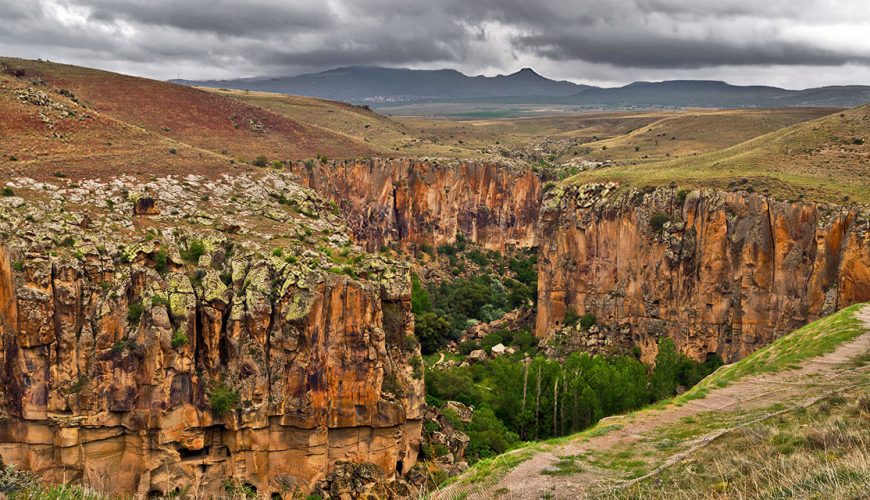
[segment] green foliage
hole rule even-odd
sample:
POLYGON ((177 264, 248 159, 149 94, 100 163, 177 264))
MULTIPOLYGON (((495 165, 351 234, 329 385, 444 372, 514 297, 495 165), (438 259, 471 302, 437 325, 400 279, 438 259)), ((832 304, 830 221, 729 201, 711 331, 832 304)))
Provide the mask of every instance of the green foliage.
POLYGON ((212 413, 217 416, 222 416, 236 408, 239 402, 239 395, 237 391, 229 387, 223 383, 218 383, 212 387, 208 394, 209 402, 212 413))
POLYGON ((415 335, 419 339, 423 354, 432 354, 436 352, 448 342, 458 338, 458 332, 456 332, 450 322, 442 316, 440 316, 433 312, 427 312, 415 316, 415 335))
POLYGON ((475 411, 471 422, 466 431, 470 439, 466 454, 471 462, 501 454, 509 450, 519 442, 519 438, 516 433, 510 431, 488 406, 475 411))
POLYGON ((474 249, 467 253, 467 259, 480 266, 487 266, 489 263, 489 258, 485 254, 478 250, 474 249))
POLYGON ((7 197, 11 197, 15 195, 14 191, 11 187, 7 186, 4 186, 2 190, 2 196, 7 197))
POLYGON ((675 197, 675 200, 679 206, 684 204, 688 194, 688 190, 684 189, 679 189, 681 190, 678 190, 675 197))
POLYGON ((411 278, 412 282, 412 313, 416 315, 432 311, 432 307, 429 295, 416 274, 412 274, 411 278))
POLYGON ((24 265, 22 261, 21 260, 17 260, 12 263, 12 269, 17 272, 23 272, 24 270, 24 265))
POLYGON ((272 255, 279 258, 283 256, 283 249, 281 248, 276 248, 272 250, 272 255))
POLYGON ((169 301, 167 296, 158 293, 152 296, 151 302, 152 306, 157 307, 169 307, 169 301))
POLYGON ((410 358, 409 362, 412 368, 412 374, 414 378, 418 380, 423 378, 423 366, 422 359, 418 356, 414 356, 410 358))
POLYGON ((283 169, 284 165, 280 160, 276 160, 272 162, 272 167, 277 170, 279 170, 283 169))
POLYGON ((597 318, 594 314, 590 313, 586 313, 580 317, 580 325, 582 329, 587 330, 591 327, 597 324, 597 318))
POLYGON ((468 339, 463 341, 458 344, 457 349, 460 354, 466 356, 475 350, 481 349, 481 345, 476 341, 468 339))
POLYGON ((161 274, 165 274, 169 269, 169 259, 167 251, 165 249, 161 249, 154 254, 155 270, 161 274))
POLYGON ((204 243, 200 240, 196 239, 192 239, 188 242, 188 246, 180 252, 182 259, 191 264, 197 264, 200 258, 207 252, 204 243))
POLYGON ((677 367, 679 360, 673 341, 666 337, 659 340, 658 345, 658 353, 656 357, 651 383, 652 396, 656 399, 665 399, 671 397, 676 393, 677 383, 677 367))
POLYGON ((574 310, 569 308, 566 312, 563 321, 563 326, 575 326, 580 319, 580 317, 574 310))
POLYGON ((180 327, 173 335, 171 341, 171 345, 173 349, 177 350, 184 346, 188 344, 189 340, 185 329, 180 327))
POLYGON ((661 232, 664 228, 665 224, 671 221, 671 217, 667 214, 663 212, 656 212, 650 219, 649 223, 651 228, 655 232, 661 232))
POLYGON ((138 324, 143 313, 144 309, 143 304, 139 301, 133 301, 128 306, 127 319, 130 324, 134 325, 138 324))
POLYGON ((259 167, 264 167, 268 166, 269 162, 267 158, 266 157, 261 155, 261 156, 256 157, 254 161, 253 160, 253 165, 259 167))

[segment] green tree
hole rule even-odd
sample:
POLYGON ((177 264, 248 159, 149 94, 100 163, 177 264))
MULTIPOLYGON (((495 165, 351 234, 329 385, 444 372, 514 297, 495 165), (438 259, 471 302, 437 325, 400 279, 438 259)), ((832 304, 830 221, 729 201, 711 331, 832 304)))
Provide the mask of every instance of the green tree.
POLYGON ((655 367, 653 371, 651 383, 652 397, 656 400, 666 399, 672 396, 676 393, 677 383, 677 374, 678 356, 673 341, 669 338, 661 338, 658 344, 658 353, 655 360, 655 367))

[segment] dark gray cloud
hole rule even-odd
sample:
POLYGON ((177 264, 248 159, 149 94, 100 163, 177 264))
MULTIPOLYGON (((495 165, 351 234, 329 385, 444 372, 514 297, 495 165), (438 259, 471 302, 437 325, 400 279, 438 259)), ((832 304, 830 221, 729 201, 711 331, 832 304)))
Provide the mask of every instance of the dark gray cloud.
POLYGON ((825 83, 870 83, 870 2, 860 0, 595 0, 183 0, 0 0, 0 54, 53 59, 156 77, 221 78, 244 76, 290 74, 352 64, 422 67, 454 67, 469 73, 495 74, 529 65, 550 76, 600 84, 629 82, 638 79, 719 78, 740 83, 770 83, 794 87, 825 83))

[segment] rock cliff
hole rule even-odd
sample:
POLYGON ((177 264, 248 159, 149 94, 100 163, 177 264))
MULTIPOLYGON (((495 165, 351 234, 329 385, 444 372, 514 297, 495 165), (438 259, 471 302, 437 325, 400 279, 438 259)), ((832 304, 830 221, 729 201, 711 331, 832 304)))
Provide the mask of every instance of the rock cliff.
POLYGON ((539 178, 528 168, 522 169, 491 163, 465 162, 440 163, 432 161, 376 159, 370 160, 319 163, 298 161, 292 167, 301 182, 338 203, 354 236, 371 251, 377 251, 381 246, 394 244, 403 251, 411 251, 424 244, 434 247, 454 241, 459 233, 487 249, 500 251, 509 246, 524 247, 534 246, 541 188, 539 178))
POLYGON ((144 182, 131 178, 54 184, 18 179, 9 184, 15 195, 0 198, 0 422, 0 458, 54 482, 79 480, 109 493, 149 495, 182 491, 205 496, 223 492, 227 481, 255 488, 260 494, 305 494, 340 461, 374 463, 389 474, 410 470, 417 458, 424 405, 418 346, 412 340, 409 270, 404 264, 365 254, 351 243, 340 220, 314 193, 272 174, 217 179, 168 177, 144 182), (133 216, 146 194, 164 215, 133 216))
POLYGON ((559 329, 568 308, 578 314, 594 313, 600 323, 629 336, 649 361, 655 355, 657 338, 669 334, 681 350, 700 360, 713 351, 731 362, 808 322, 853 303, 870 300, 870 215, 866 210, 801 202, 777 201, 757 193, 704 190, 690 192, 673 188, 618 190, 614 183, 559 187, 548 193, 543 203, 539 231, 539 293, 536 334, 544 338, 559 329))

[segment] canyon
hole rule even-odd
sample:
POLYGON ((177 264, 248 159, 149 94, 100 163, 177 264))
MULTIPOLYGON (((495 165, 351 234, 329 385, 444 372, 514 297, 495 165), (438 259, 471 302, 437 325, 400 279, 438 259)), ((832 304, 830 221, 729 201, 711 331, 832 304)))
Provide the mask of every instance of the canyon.
POLYGON ((408 251, 423 243, 434 246, 455 241, 457 233, 487 249, 508 251, 512 248, 538 247, 538 300, 535 334, 547 339, 560 329, 567 312, 589 313, 640 348, 646 362, 655 358, 658 338, 671 336, 681 351, 700 361, 715 353, 727 361, 735 361, 797 327, 849 305, 870 299, 870 216, 867 209, 806 201, 783 201, 750 190, 682 189, 675 187, 621 189, 617 182, 547 185, 532 170, 477 163, 460 163, 453 166, 403 160, 373 160, 294 168, 303 183, 338 201, 357 239, 370 249, 393 243, 408 251))

